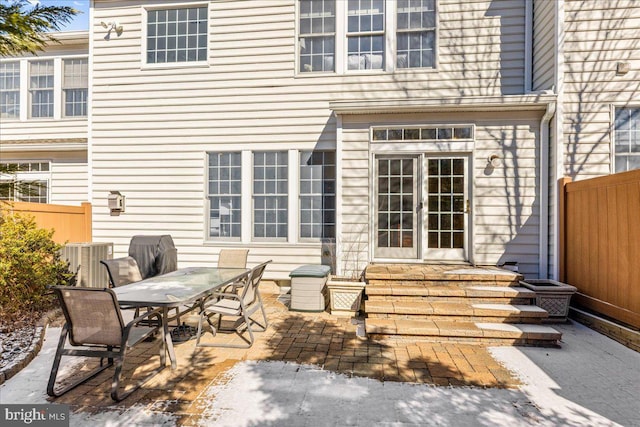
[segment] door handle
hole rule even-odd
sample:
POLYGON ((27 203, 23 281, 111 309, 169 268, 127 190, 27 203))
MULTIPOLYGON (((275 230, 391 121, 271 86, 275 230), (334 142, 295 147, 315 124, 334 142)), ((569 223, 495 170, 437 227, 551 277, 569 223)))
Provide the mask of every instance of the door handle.
POLYGON ((423 203, 421 200, 416 207, 416 213, 420 213, 418 212, 422 211, 423 207, 423 203))
POLYGON ((471 213, 471 208, 469 199, 467 199, 466 202, 465 209, 464 213, 469 214, 471 213))

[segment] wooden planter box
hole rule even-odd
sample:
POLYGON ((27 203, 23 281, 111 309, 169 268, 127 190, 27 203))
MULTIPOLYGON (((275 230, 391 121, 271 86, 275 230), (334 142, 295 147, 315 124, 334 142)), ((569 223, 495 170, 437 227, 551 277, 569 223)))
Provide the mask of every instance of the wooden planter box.
POLYGON ((530 280, 520 281, 520 284, 536 293, 536 305, 544 309, 549 313, 549 317, 545 322, 566 322, 569 310, 571 296, 577 291, 576 287, 560 282, 548 279, 540 279, 538 280, 530 280))
POLYGON ((359 312, 363 291, 366 283, 362 282, 336 278, 330 278, 327 283, 330 299, 330 311, 332 315, 341 316, 355 316, 359 312))

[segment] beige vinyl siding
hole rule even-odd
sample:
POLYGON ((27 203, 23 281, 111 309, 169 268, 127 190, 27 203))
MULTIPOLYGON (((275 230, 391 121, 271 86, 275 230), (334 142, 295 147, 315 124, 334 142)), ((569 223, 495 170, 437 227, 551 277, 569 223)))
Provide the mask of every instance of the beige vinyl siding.
POLYGON ((533 11, 534 26, 533 31, 533 79, 532 90, 536 91, 552 89, 555 83, 555 58, 557 46, 555 41, 556 23, 556 18, 555 13, 556 5, 556 1, 535 1, 533 11))
MULTIPOLYGON (((341 236, 343 251, 343 267, 348 274, 362 270, 371 259, 369 251, 370 226, 373 222, 370 209, 371 180, 369 170, 371 155, 368 142, 370 126, 390 126, 463 123, 475 125, 475 143, 471 153, 470 178, 474 181, 472 193, 473 207, 473 231, 475 235, 474 256, 473 261, 480 265, 495 265, 510 261, 518 262, 520 271, 528 277, 538 277, 539 237, 539 194, 537 190, 540 178, 537 171, 539 147, 537 138, 541 112, 501 112, 497 113, 450 113, 343 116, 343 160, 344 164, 342 189, 343 231, 341 236), (503 164, 492 171, 487 168, 487 158, 495 153, 501 157, 503 164)), ((443 154, 435 149, 430 154, 443 154)), ((399 149, 388 154, 399 154, 399 149)), ((447 154, 462 154, 454 151, 447 154)))
MULTIPOLYGON (((149 67, 144 64, 143 6, 163 4, 159 2, 99 1, 95 3, 94 24, 92 149, 94 220, 94 240, 116 241, 116 252, 124 253, 132 234, 169 232, 177 243, 181 265, 211 263, 224 243, 204 242, 206 224, 205 185, 207 151, 334 148, 336 143, 336 123, 328 102, 338 100, 395 99, 515 94, 523 92, 524 4, 520 1, 491 1, 439 0, 438 68, 404 70, 393 73, 382 72, 315 75, 296 74, 295 0, 246 1, 218 1, 209 3, 209 67, 178 66, 149 67), (126 212, 118 217, 111 217, 106 207, 106 196, 111 189, 121 191, 126 197, 126 212), (98 23, 116 20, 125 28, 122 36, 104 40, 105 31, 98 23)), ((321 262, 321 243, 296 243, 294 238, 291 242, 227 244, 251 248, 250 260, 275 259, 267 274, 285 278, 296 265, 321 262)), ((348 178, 368 176, 368 161, 361 162, 359 155, 368 151, 366 145, 354 149, 345 143, 344 172, 348 178)), ((343 199, 368 197, 366 190, 345 183, 343 199)), ((343 218, 343 228, 362 220, 350 211, 343 218)), ((193 2, 171 1, 176 4, 193 2)))
POLYGON ((640 5, 637 1, 613 0, 603 3, 565 0, 566 41, 565 46, 565 90, 564 119, 565 173, 575 179, 579 179, 608 174, 614 170, 610 167, 612 161, 611 144, 611 106, 640 106, 640 5), (629 62, 631 71, 624 75, 616 75, 617 62, 629 62))

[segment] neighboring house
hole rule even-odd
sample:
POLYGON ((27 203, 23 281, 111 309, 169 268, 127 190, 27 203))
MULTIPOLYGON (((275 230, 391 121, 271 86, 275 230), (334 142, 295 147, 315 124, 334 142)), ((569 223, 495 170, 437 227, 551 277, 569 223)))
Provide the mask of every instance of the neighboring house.
MULTIPOLYGON (((283 279, 300 264, 334 262, 339 274, 356 274, 370 262, 468 262, 483 265, 513 262, 529 277, 557 277, 557 179, 566 174, 578 179, 638 166, 638 89, 640 5, 634 1, 612 2, 495 0, 323 0, 120 2, 94 0, 89 33, 89 120, 82 121, 88 145, 88 160, 79 159, 77 181, 93 205, 94 241, 114 241, 116 254, 124 254, 132 234, 172 234, 178 248, 180 266, 213 263, 221 247, 249 247, 250 263, 273 258, 268 277, 283 279), (126 195, 125 213, 112 217, 106 203, 110 190, 126 195)), ((2 118, 0 154, 30 136, 28 111, 22 106, 21 120, 13 119, 8 135, 2 118)), ((49 139, 69 138, 69 130, 48 128, 49 139)), ((36 161, 46 157, 23 150, 10 155, 36 161)))
POLYGON ((39 183, 30 194, 10 194, 10 199, 34 202, 78 205, 88 199, 88 184, 89 180, 87 164, 88 116, 87 102, 88 96, 88 59, 89 47, 88 32, 68 32, 57 35, 60 44, 53 44, 37 56, 30 55, 19 58, 8 58, 0 60, 0 163, 16 165, 18 170, 17 179, 39 183))

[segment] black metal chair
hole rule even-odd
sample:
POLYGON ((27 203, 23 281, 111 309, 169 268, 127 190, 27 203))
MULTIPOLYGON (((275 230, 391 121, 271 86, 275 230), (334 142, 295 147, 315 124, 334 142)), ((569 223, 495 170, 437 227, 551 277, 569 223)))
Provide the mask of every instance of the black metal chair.
POLYGON ((162 325, 160 310, 148 311, 125 325, 115 293, 110 289, 71 287, 52 287, 60 302, 66 321, 61 333, 47 388, 48 396, 58 397, 102 372, 116 363, 111 390, 111 398, 116 401, 124 399, 165 367, 166 360, 164 340, 160 340, 160 366, 145 378, 137 383, 133 389, 123 392, 119 390, 121 375, 126 355, 132 348, 159 331, 162 325), (84 376, 59 390, 56 390, 56 381, 62 356, 100 357, 100 366, 84 376), (67 339, 72 347, 80 348, 66 348, 67 339), (140 325, 144 320, 145 326, 140 325))

